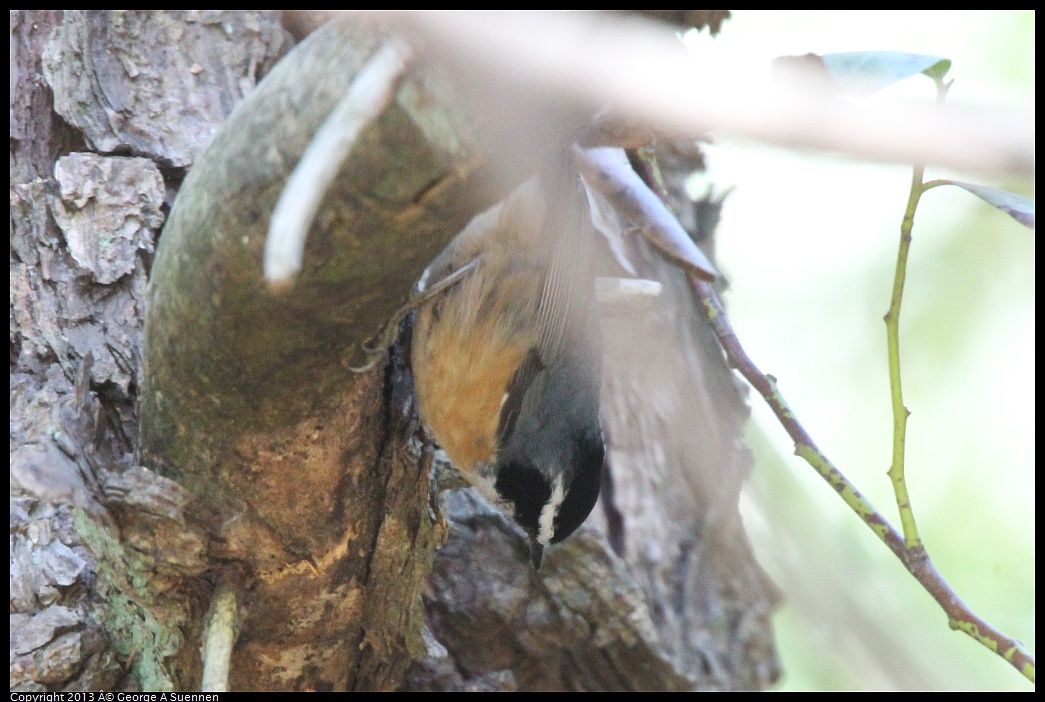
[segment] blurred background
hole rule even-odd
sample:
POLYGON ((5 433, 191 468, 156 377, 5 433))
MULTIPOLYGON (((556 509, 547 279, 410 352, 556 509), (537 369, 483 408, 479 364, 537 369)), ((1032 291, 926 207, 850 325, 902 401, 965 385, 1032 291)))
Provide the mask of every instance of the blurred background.
MULTIPOLYGON (((930 555, 953 588, 980 616, 1035 651, 1034 528, 1034 233, 964 191, 949 186, 926 193, 917 213, 902 314, 901 339, 905 401, 912 414, 908 425, 907 478, 917 520, 930 555)), ((891 458, 891 417, 884 322, 912 169, 908 166, 870 164, 839 156, 808 154, 718 136, 708 150, 708 173, 691 186, 695 193, 732 186, 718 234, 719 266, 733 285, 725 298, 737 333, 756 365, 778 377, 781 390, 820 447, 895 525, 899 523, 887 472, 891 458)), ((852 514, 810 467, 792 455, 793 445, 760 399, 755 396, 749 436, 757 466, 741 507, 761 561, 785 595, 776 621, 785 674, 781 690, 977 689, 1028 690, 1031 685, 1009 665, 967 637, 949 629, 945 615, 878 539, 852 514)), ((937 55, 952 60, 950 102, 1002 102, 1034 109, 1034 13, 1029 11, 946 11, 735 11, 717 39, 691 32, 686 38, 696 61, 726 64, 763 75, 777 55, 885 49, 937 55)), ((1034 184, 928 167, 925 180, 950 177, 1034 196, 1034 184)), ((934 98, 932 81, 915 76, 872 99, 934 98)))

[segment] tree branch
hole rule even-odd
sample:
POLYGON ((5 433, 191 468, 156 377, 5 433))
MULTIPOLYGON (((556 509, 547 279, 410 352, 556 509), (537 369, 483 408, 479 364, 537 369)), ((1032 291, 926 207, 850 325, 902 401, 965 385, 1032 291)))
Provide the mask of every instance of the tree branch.
MULTIPOLYGON (((578 13, 513 13, 415 12, 399 15, 403 26, 420 34, 437 54, 462 69, 469 80, 535 85, 553 95, 556 106, 565 103, 584 109, 610 104, 622 116, 665 133, 698 138, 713 130, 789 147, 838 151, 869 160, 906 163, 919 162, 976 173, 1034 175, 1035 128, 1033 106, 971 104, 939 110, 932 103, 857 104, 829 97, 786 92, 770 84, 754 84, 748 75, 728 75, 730 65, 694 67, 669 28, 645 21, 578 13)), ((534 114, 549 107, 547 100, 533 100, 534 114)))
MULTIPOLYGON (((764 399, 795 444, 795 453, 808 462, 897 557, 927 592, 931 594, 948 616, 951 627, 962 631, 1002 657, 1033 682, 1035 666, 1034 658, 1021 643, 997 630, 973 612, 953 591, 937 570, 918 539, 908 543, 816 445, 780 392, 775 377, 762 373, 744 351, 711 284, 691 268, 686 268, 689 280, 720 343, 730 362, 764 399)), ((625 218, 641 201, 649 211, 663 206, 659 198, 637 177, 621 175, 623 169, 606 167, 598 171, 601 193, 612 193, 611 203, 620 208, 625 218)), ((663 219, 655 218, 650 221, 650 227, 662 227, 663 219)), ((668 231, 672 232, 679 226, 676 222, 668 231)))

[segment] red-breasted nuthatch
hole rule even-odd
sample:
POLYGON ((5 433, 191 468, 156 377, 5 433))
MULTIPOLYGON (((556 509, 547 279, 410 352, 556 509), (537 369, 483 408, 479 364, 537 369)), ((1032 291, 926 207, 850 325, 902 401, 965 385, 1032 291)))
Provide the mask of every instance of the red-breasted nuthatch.
POLYGON ((506 201, 475 217, 426 270, 416 289, 421 297, 446 280, 457 280, 419 305, 413 333, 412 363, 421 417, 454 466, 492 503, 512 518, 529 534, 533 566, 539 569, 545 545, 563 540, 577 529, 591 512, 599 495, 605 450, 599 415, 601 343, 594 301, 593 234, 585 193, 577 176, 570 179, 541 177, 523 184, 506 201))

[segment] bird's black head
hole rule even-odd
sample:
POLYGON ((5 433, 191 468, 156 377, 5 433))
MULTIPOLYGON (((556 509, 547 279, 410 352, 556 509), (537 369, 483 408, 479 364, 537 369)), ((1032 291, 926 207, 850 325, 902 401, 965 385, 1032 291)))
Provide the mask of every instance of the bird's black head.
POLYGON ((518 524, 534 538, 538 538, 540 517, 546 506, 551 502, 553 487, 539 469, 526 462, 514 462, 498 466, 495 484, 496 493, 515 510, 513 516, 518 524))
POLYGON ((518 461, 499 466, 495 486, 497 493, 514 508, 514 518, 535 541, 542 545, 560 542, 574 532, 586 519, 594 507, 599 494, 605 449, 600 436, 598 441, 584 442, 573 466, 572 477, 566 485, 566 474, 550 477, 528 462, 518 461))
POLYGON ((596 441, 584 443, 575 467, 574 477, 565 494, 554 520, 554 532, 550 543, 558 543, 576 531, 587 518, 596 504, 600 491, 605 452, 601 434, 596 441))

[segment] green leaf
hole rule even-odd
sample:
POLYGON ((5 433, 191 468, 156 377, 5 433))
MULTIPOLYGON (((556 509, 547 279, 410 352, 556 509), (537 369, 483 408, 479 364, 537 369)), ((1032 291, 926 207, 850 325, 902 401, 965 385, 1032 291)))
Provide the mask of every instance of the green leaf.
POLYGON ((893 51, 861 51, 824 54, 821 59, 833 78, 846 94, 856 97, 866 97, 888 86, 912 76, 922 74, 936 81, 941 81, 951 68, 951 60, 942 57, 893 51))
POLYGON ((1005 212, 1025 226, 1031 229, 1035 229, 1035 203, 1034 199, 1009 192, 983 186, 950 180, 942 180, 940 184, 951 184, 970 192, 989 204, 1005 212))

